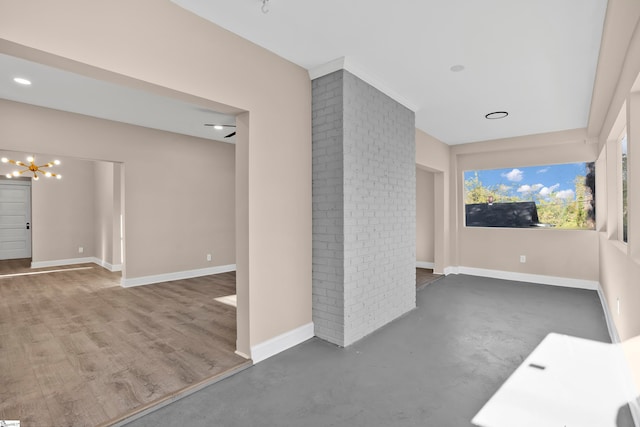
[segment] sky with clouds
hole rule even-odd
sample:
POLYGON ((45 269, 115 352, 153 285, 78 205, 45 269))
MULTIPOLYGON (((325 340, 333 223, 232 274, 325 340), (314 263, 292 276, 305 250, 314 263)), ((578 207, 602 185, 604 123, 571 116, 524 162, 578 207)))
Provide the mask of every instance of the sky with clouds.
MULTIPOLYGON (((575 199, 575 186, 574 181, 577 175, 584 176, 586 172, 586 163, 571 163, 567 164, 553 165, 485 170, 477 170, 478 176, 484 187, 499 188, 511 195, 516 195, 524 199, 557 199, 570 201, 575 199)), ((473 178, 476 171, 465 171, 464 176, 465 180, 473 178)))

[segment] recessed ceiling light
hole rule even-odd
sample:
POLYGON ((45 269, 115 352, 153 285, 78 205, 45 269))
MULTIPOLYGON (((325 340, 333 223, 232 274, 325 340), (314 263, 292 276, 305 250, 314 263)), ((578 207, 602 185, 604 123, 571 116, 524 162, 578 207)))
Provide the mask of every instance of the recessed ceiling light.
POLYGON ((221 125, 214 125, 214 129, 218 130, 222 130, 224 127, 221 125))
POLYGON ((30 80, 24 78, 18 77, 17 77, 13 79, 14 81, 15 82, 22 85, 30 85, 32 84, 30 80))
POLYGON ((497 112, 492 112, 485 115, 485 118, 488 119, 492 120, 495 119, 501 119, 507 117, 509 113, 505 111, 495 111, 497 112))
POLYGON ((449 69, 453 72, 459 72, 464 70, 466 68, 462 65, 458 64, 459 65, 454 65, 449 69))

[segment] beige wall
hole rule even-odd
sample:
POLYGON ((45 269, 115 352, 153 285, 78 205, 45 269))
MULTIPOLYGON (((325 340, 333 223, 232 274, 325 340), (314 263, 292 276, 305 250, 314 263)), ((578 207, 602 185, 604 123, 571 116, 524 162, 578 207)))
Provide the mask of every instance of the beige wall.
MULTIPOLYGON (((446 219, 437 218, 440 210, 436 209, 436 242, 442 226, 445 230, 441 234, 446 236, 445 266, 461 266, 599 281, 621 338, 628 339, 640 334, 640 286, 636 278, 640 276, 640 211, 640 192, 630 191, 630 241, 628 246, 617 242, 616 175, 610 158, 616 151, 604 146, 612 136, 617 137, 621 128, 615 129, 618 112, 624 108, 623 114, 629 123, 630 189, 640 187, 640 156, 633 157, 635 141, 640 141, 640 80, 640 33, 638 26, 640 3, 634 0, 609 0, 592 104, 587 128, 547 134, 447 147, 420 131, 416 132, 416 157, 418 166, 435 172, 435 192, 444 187, 449 204, 446 219), (463 228, 462 172, 469 169, 498 168, 596 160, 597 231, 492 229, 463 228), (527 254, 527 264, 520 264, 518 257, 527 254), (446 177, 444 186, 437 182, 441 176, 446 177), (622 310, 617 314, 617 300, 622 310)), ((440 256, 437 242, 435 257, 440 256)))
POLYGON ((419 167, 436 172, 448 172, 450 165, 450 151, 451 147, 428 134, 416 128, 416 162, 419 167))
POLYGON ((493 270, 585 280, 594 282, 598 280, 598 237, 596 231, 568 230, 529 229, 490 228, 469 227, 461 229, 459 251, 460 266, 493 270), (519 263, 519 255, 526 255, 526 263, 519 263))
MULTIPOLYGON (((94 163, 50 154, 36 154, 36 163, 45 163, 58 158, 62 164, 53 171, 63 176, 62 180, 42 178, 32 183, 32 262, 54 261, 95 256, 95 241, 94 237, 95 217, 93 193, 94 177, 94 163), (79 247, 83 247, 83 253, 79 253, 79 247)), ((21 161, 27 154, 17 154, 21 161)), ((10 153, 7 157, 13 158, 10 153)))
POLYGON ((637 308, 640 300, 640 287, 637 281, 640 271, 640 223, 640 193, 631 190, 640 186, 640 174, 632 172, 640 170, 640 158, 633 158, 634 142, 640 140, 640 83, 637 79, 640 71, 640 32, 637 27, 640 16, 640 3, 632 0, 610 0, 608 8, 588 126, 582 129, 457 146, 451 147, 451 238, 450 265, 471 267, 599 281, 621 338, 628 339, 640 334, 640 312, 637 308), (463 227, 462 176, 463 170, 524 166, 596 160, 597 231, 490 229, 463 227), (619 135, 620 127, 615 124, 621 108, 629 126, 629 186, 630 190, 629 211, 629 245, 617 242, 617 182, 619 178, 615 170, 615 148, 606 143, 619 135), (527 254, 527 264, 519 264, 518 256, 527 254), (617 313, 617 300, 622 310, 617 313), (486 250, 488 244, 492 251, 486 250))
POLYGON ((640 335, 640 316, 638 306, 640 299, 640 285, 637 279, 640 275, 640 264, 629 259, 626 251, 607 238, 605 233, 599 233, 600 243, 600 283, 621 340, 626 340, 640 335), (620 313, 617 312, 617 300, 620 300, 620 313))
POLYGON ((96 246, 95 252, 95 256, 100 260, 111 265, 114 265, 113 251, 114 247, 113 234, 113 221, 114 213, 113 209, 114 197, 114 176, 113 163, 105 162, 95 162, 94 192, 93 195, 94 199, 95 225, 94 229, 96 246))
MULTIPOLYGON (((63 176, 62 180, 42 178, 37 181, 32 181, 32 263, 64 261, 79 258, 96 258, 111 265, 120 265, 119 221, 120 197, 119 165, 113 163, 83 160, 70 157, 62 157, 56 154, 36 154, 36 163, 41 164, 56 159, 61 160, 61 165, 50 170, 63 176), (79 247, 83 247, 83 252, 79 253, 79 247), (117 167, 117 174, 113 173, 117 167)), ((23 161, 30 153, 3 151, 0 156, 23 161)), ((0 174, 4 175, 16 168, 8 164, 0 166, 0 174)))
MULTIPOLYGON (((54 3, 42 0, 30 2, 3 2, 0 6, 0 51, 74 69, 165 93, 167 88, 176 96, 196 95, 202 104, 218 110, 251 112, 246 141, 239 134, 238 143, 248 145, 241 149, 247 177, 245 206, 248 210, 241 225, 249 229, 241 234, 246 237, 246 272, 239 272, 239 350, 249 354, 249 347, 311 322, 311 94, 309 76, 305 70, 166 1, 139 0, 132 9, 130 1, 91 2, 71 0, 54 3)), ((126 273, 132 277, 193 267, 192 261, 168 265, 163 262, 177 252, 192 253, 197 261, 207 245, 175 245, 163 232, 176 222, 162 216, 154 221, 155 227, 144 226, 149 218, 166 211, 172 205, 163 198, 165 188, 149 187, 151 174, 133 159, 149 156, 151 160, 166 161, 166 139, 115 153, 116 140, 84 128, 77 131, 89 137, 90 144, 61 143, 60 150, 90 158, 125 162, 126 273), (159 241, 151 256, 149 243, 159 241)), ((184 202, 196 225, 204 225, 196 202, 184 202)), ((27 137, 22 143, 34 148, 41 147, 46 142, 27 137)), ((192 235, 194 228, 178 222, 178 228, 192 235)), ((168 189, 175 191, 179 183, 168 183, 168 189)), ((200 193, 194 189, 186 189, 190 197, 200 193)))
POLYGON ((434 272, 443 274, 450 265, 450 241, 451 237, 450 230, 450 172, 451 162, 449 146, 420 130, 416 128, 416 164, 418 169, 422 169, 433 173, 433 222, 434 226, 433 241, 433 252, 434 272))
MULTIPOLYGON (((244 178, 239 178, 238 245, 239 349, 248 353, 249 347, 311 321, 311 226, 310 83, 306 71, 193 15, 168 2, 140 0, 133 9, 127 1, 97 2, 70 0, 55 3, 43 0, 26 2, 3 2, 0 6, 0 51, 117 79, 111 72, 120 74, 127 85, 135 83, 161 92, 168 87, 177 96, 198 95, 207 106, 229 107, 229 111, 245 111, 244 126, 239 128, 237 170, 244 178), (216 55, 202 55, 203 40, 216 55), (280 126, 285 117, 289 126, 280 126)), ((616 295, 626 304, 638 300, 636 282, 638 262, 600 232, 549 230, 502 230, 498 233, 481 229, 467 230, 462 227, 462 173, 465 168, 502 167, 596 159, 609 136, 609 132, 640 68, 640 34, 635 28, 640 9, 636 0, 610 0, 588 131, 579 130, 450 148, 420 131, 416 132, 416 164, 434 173, 435 222, 435 260, 437 269, 460 265, 570 277, 601 281, 611 309, 616 295), (527 252, 529 261, 525 266, 514 263, 506 251, 492 260, 485 260, 481 249, 473 247, 488 241, 495 247, 527 252), (556 247, 574 251, 578 260, 600 259, 600 267, 586 268, 578 262, 569 262, 566 268, 556 262, 557 253, 545 253, 545 247, 556 247)), ((125 162, 125 204, 127 235, 126 260, 132 276, 183 270, 189 263, 167 267, 162 262, 177 251, 192 251, 196 259, 205 247, 191 248, 159 243, 150 257, 148 242, 159 242, 158 232, 171 221, 161 216, 154 227, 144 226, 150 215, 160 215, 169 208, 160 189, 151 188, 140 159, 147 155, 154 160, 166 160, 162 155, 170 143, 162 138, 159 145, 140 144, 137 148, 115 148, 118 142, 84 124, 72 131, 79 138, 74 142, 56 141, 55 152, 89 158, 125 162)), ((8 142, 8 149, 50 152, 52 148, 33 122, 24 123, 16 108, 2 104, 1 132, 19 132, 25 138, 8 142)), ((640 333, 640 310, 624 309, 615 320, 623 338, 640 333)), ((61 134, 68 133, 51 120, 45 123, 61 134)), ((632 213, 631 224, 640 222, 638 209, 632 213)))
POLYGON ((451 259, 454 266, 460 266, 594 281, 598 280, 598 238, 596 231, 578 230, 524 229, 468 228, 464 226, 463 172, 468 170, 531 166, 573 162, 596 161, 598 145, 587 140, 586 131, 583 129, 476 143, 452 147, 453 171, 451 175, 451 187, 455 189, 451 220, 454 227, 451 259), (524 264, 519 261, 519 255, 525 255, 528 259, 524 264))
POLYGON ((95 255, 106 267, 115 268, 121 267, 122 261, 121 257, 120 218, 121 214, 120 185, 120 165, 116 163, 95 161, 95 184, 94 188, 95 218, 95 255))
MULTIPOLYGON (((126 279, 235 263, 235 168, 234 163, 235 147, 230 144, 190 137, 7 101, 0 101, 3 135, 8 144, 31 140, 44 141, 56 147, 58 152, 72 153, 78 147, 83 147, 82 156, 91 158, 91 150, 108 146, 109 160, 123 161, 125 165, 126 206, 125 219, 127 257, 125 261, 126 279), (206 262, 206 253, 212 253, 213 262, 206 262), (29 126, 37 121, 41 126, 29 126)), ((114 176, 112 163, 98 162, 99 173, 94 173, 94 162, 80 161, 64 157, 64 177, 62 181, 42 182, 42 199, 38 193, 34 194, 34 211, 45 212, 35 201, 47 205, 57 201, 64 209, 62 216, 54 221, 48 220, 46 228, 70 229, 84 229, 90 244, 83 256, 105 256, 106 252, 94 250, 96 217, 101 231, 107 240, 113 236, 114 176), (96 205, 101 208, 100 216, 95 216, 96 205), (96 190, 106 192, 98 197, 93 195, 96 190), (56 183, 71 187, 67 190, 56 183), (89 225, 80 227, 87 220, 89 225), (58 225, 62 220, 64 227, 58 225)), ((109 253, 113 251, 113 244, 99 239, 109 253)))
POLYGON ((416 172, 416 261, 434 263, 435 240, 434 242, 434 226, 435 222, 434 215, 434 173, 417 167, 416 172))
POLYGON ((123 174, 122 164, 116 163, 113 166, 113 188, 114 194, 112 207, 113 211, 112 235, 111 239, 113 243, 112 252, 113 266, 121 266, 123 262, 122 250, 124 245, 122 224, 124 216, 123 203, 123 182, 122 178, 123 174))
POLYGON ((593 107, 607 112, 602 128, 594 127, 593 132, 599 136, 598 141, 601 149, 597 166, 607 172, 599 176, 597 191, 602 202, 598 207, 598 221, 600 252, 600 283, 621 340, 626 340, 640 335, 640 284, 637 279, 640 275, 640 192, 634 189, 640 188, 640 161, 638 145, 640 141, 640 33, 637 26, 640 15, 640 2, 612 1, 605 25, 605 36, 603 43, 613 55, 622 55, 624 62, 618 69, 598 71, 600 78, 608 81, 613 90, 611 97, 600 101, 593 107), (617 170, 618 154, 616 148, 616 140, 625 124, 627 128, 629 152, 629 244, 620 243, 618 237, 618 218, 620 214, 618 195, 619 174, 617 170), (621 309, 618 314, 618 300, 621 309))
POLYGON ((589 136, 598 138, 601 145, 608 138, 610 130, 623 103, 637 75, 637 65, 640 54, 640 41, 638 35, 637 26, 640 15, 640 2, 633 0, 608 0, 600 51, 588 125, 589 136))

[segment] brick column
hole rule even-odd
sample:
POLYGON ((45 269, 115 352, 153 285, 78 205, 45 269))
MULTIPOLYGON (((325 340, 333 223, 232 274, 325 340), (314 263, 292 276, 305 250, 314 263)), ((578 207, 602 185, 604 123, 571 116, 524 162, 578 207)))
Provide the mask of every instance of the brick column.
POLYGON ((339 345, 346 346, 365 336, 415 307, 415 121, 413 112, 347 71, 342 70, 317 78, 312 82, 313 98, 313 318, 317 336, 339 345))

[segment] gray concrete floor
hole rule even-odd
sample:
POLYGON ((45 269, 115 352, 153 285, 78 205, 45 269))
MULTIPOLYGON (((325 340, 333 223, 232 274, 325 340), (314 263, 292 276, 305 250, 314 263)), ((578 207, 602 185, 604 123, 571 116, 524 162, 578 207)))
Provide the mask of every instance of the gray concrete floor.
POLYGON ((470 426, 470 420, 514 370, 548 333, 554 332, 607 342, 609 337, 597 292, 460 275, 450 275, 417 292, 417 309, 345 349, 315 338, 130 423, 128 427, 165 426, 292 426, 419 426, 450 427, 470 426))

